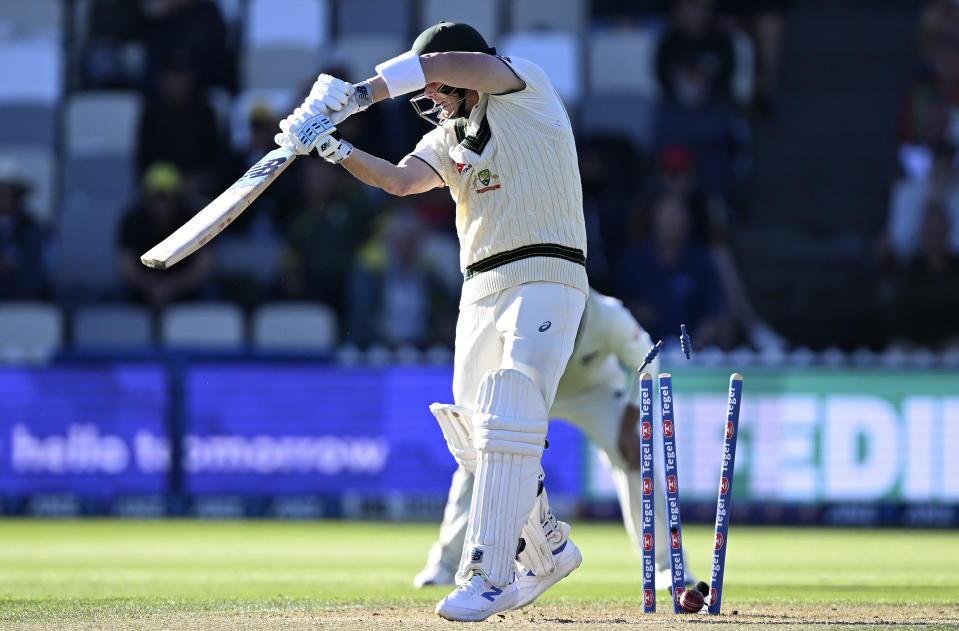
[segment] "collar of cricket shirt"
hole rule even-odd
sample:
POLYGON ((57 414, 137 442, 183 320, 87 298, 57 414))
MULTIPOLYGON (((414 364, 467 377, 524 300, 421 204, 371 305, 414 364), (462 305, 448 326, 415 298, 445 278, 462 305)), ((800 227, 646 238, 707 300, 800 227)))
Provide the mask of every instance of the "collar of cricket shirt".
POLYGON ((452 127, 457 143, 449 151, 450 156, 456 163, 476 165, 486 160, 490 157, 491 140, 492 136, 486 114, 489 94, 482 94, 477 104, 472 110, 468 118, 462 118, 452 121, 452 127))

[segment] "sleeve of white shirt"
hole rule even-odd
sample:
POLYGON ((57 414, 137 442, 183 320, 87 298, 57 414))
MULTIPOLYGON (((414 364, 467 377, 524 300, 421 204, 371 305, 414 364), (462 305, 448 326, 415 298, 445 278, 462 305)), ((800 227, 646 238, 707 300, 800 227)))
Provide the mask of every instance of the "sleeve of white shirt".
POLYGON ((446 132, 443 128, 437 127, 424 135, 409 155, 421 160, 434 170, 447 187, 450 181, 450 170, 453 164, 449 157, 445 142, 446 132))
POLYGON ((500 94, 490 94, 490 100, 501 100, 520 107, 527 111, 530 115, 559 128, 570 128, 571 124, 565 109, 548 76, 544 70, 534 63, 523 59, 498 56, 500 60, 510 68, 526 85, 521 89, 500 94))

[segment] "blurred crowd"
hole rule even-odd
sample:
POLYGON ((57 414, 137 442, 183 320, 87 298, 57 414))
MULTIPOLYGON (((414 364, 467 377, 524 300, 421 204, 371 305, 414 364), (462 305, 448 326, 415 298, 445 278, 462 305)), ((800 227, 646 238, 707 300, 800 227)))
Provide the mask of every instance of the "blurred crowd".
POLYGON ((891 343, 908 348, 919 346, 959 345, 959 226, 959 173, 956 150, 959 145, 959 4, 954 0, 927 0, 921 9, 917 27, 917 67, 915 79, 903 95, 897 157, 898 175, 891 188, 887 225, 877 244, 877 258, 881 272, 879 304, 887 337, 891 343))
MULTIPOLYGON (((208 246, 168 271, 149 270, 138 258, 238 178, 272 147, 277 124, 321 70, 356 82, 373 73, 344 57, 327 56, 300 85, 289 86, 289 100, 247 94, 241 73, 243 11, 228 16, 224 8, 245 5, 207 0, 89 0, 74 15, 83 22, 84 39, 71 52, 70 91, 127 90, 143 97, 135 132, 135 195, 115 224, 116 285, 92 291, 69 291, 54 282, 57 222, 39 222, 24 206, 31 186, 14 154, 0 159, 0 300, 54 299, 69 305, 126 300, 159 312, 171 304, 194 300, 229 301, 248 309, 274 301, 316 301, 330 306, 339 318, 341 340, 358 346, 451 345, 460 283, 452 201, 445 189, 401 200, 369 189, 338 168, 319 160, 299 159, 237 221, 208 246)), ((687 324, 698 347, 784 349, 790 344, 754 308, 728 236, 743 215, 736 211, 750 164, 751 128, 756 119, 777 117, 784 32, 791 5, 784 0, 594 0, 588 3, 588 30, 642 30, 650 36, 651 134, 645 142, 616 129, 577 131, 589 246, 587 268, 594 287, 622 299, 655 339, 673 339, 681 321, 687 324)), ((955 153, 959 135, 959 4, 954 0, 927 0, 918 18, 917 79, 904 96, 899 151, 900 177, 891 190, 888 229, 875 246, 882 275, 878 303, 891 341, 939 347, 959 319, 959 182, 955 153)), ((429 129, 400 98, 347 120, 341 133, 357 146, 395 162, 429 129)), ((575 128, 587 103, 568 103, 575 128)))

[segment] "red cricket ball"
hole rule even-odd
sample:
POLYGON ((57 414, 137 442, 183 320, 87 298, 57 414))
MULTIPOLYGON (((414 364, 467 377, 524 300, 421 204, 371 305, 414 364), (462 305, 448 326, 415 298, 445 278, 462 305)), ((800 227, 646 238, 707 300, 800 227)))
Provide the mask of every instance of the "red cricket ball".
POLYGON ((693 589, 691 590, 686 590, 681 594, 679 603, 683 610, 690 613, 697 613, 705 606, 705 600, 703 596, 698 590, 693 589))

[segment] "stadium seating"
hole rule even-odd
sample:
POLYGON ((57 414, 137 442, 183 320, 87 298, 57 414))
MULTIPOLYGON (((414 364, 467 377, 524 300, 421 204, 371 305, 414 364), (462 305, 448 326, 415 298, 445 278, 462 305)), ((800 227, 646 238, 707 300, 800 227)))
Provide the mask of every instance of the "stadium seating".
POLYGON ((63 13, 65 3, 59 0, 9 0, 0 4, 0 31, 9 37, 40 36, 58 38, 62 27, 63 13))
POLYGON ((368 34, 364 35, 344 37, 338 40, 334 48, 338 59, 343 61, 349 69, 348 81, 361 81, 375 74, 375 65, 404 52, 410 48, 410 43, 404 38, 396 35, 386 34, 368 34))
POLYGON ((268 47, 296 47, 317 50, 326 43, 329 33, 329 8, 327 0, 249 0, 244 43, 246 47, 253 49, 268 47))
POLYGON ((46 148, 54 145, 56 141, 56 133, 58 126, 58 110, 54 104, 38 102, 14 102, 12 103, 0 103, 0 142, 9 143, 38 145, 46 148))
POLYGON ((252 335, 254 349, 264 351, 285 351, 320 352, 332 350, 337 341, 337 325, 335 312, 328 306, 320 303, 289 302, 285 303, 270 303, 262 305, 252 315, 252 335))
POLYGON ((498 40, 498 52, 507 56, 515 56, 529 60, 541 66, 550 78, 556 90, 567 106, 574 106, 581 100, 583 87, 582 68, 582 50, 578 36, 570 32, 558 31, 522 31, 507 33, 498 40))
POLYGON ((588 0, 521 0, 523 1, 507 3, 510 9, 509 19, 511 28, 519 30, 536 29, 556 29, 576 33, 582 32, 586 26, 588 6, 588 0))
POLYGON ((495 42, 500 31, 500 16, 499 9, 500 3, 496 2, 490 3, 477 2, 473 0, 422 0, 421 5, 418 32, 443 20, 467 23, 475 28, 489 41, 495 42))
POLYGON ((125 304, 105 304, 78 308, 72 319, 72 347, 78 350, 137 350, 147 348, 152 344, 152 319, 149 311, 143 307, 125 304))
POLYGON ((387 3, 380 0, 349 0, 349 2, 340 2, 337 6, 335 32, 339 38, 361 34, 386 34, 391 35, 408 33, 410 24, 410 11, 409 0, 391 0, 387 3))
POLYGON ((68 301, 78 300, 83 301, 110 293, 117 285, 116 262, 116 233, 123 210, 122 202, 107 194, 98 195, 81 192, 70 192, 65 198, 58 221, 57 242, 57 266, 55 272, 55 284, 58 297, 68 301))
POLYGON ((137 92, 123 90, 93 91, 77 93, 71 96, 66 105, 66 134, 65 141, 67 153, 70 157, 87 156, 123 156, 132 157, 136 154, 137 128, 142 106, 142 98, 137 92))
POLYGON ((0 39, 0 104, 17 103, 29 103, 55 105, 61 96, 62 90, 63 54, 57 41, 47 38, 26 38, 24 39, 0 39), (23 72, 22 68, 30 68, 31 72, 23 72))
POLYGON ((173 305, 165 309, 160 316, 160 337, 162 345, 169 348, 176 348, 206 350, 237 350, 245 345, 245 322, 243 313, 240 308, 231 303, 209 302, 186 302, 173 305))
POLYGON ((659 98, 659 89, 655 74, 655 52, 659 34, 653 29, 620 29, 613 31, 601 31, 591 36, 588 58, 589 91, 596 93, 603 92, 620 92, 635 93, 654 100, 659 98))
POLYGON ((59 307, 50 303, 27 301, 10 301, 0 303, 0 361, 20 361, 35 362, 45 360, 62 347, 64 339, 63 316, 59 307))
POLYGON ((242 58, 241 82, 244 89, 292 90, 298 93, 309 86, 322 68, 324 57, 318 50, 308 47, 284 46, 271 46, 245 49, 242 58))
POLYGON ((591 94, 589 106, 581 108, 580 122, 584 131, 590 134, 600 133, 625 134, 640 147, 646 150, 652 149, 656 103, 637 93, 597 92, 591 94))
POLYGON ((57 196, 55 175, 56 169, 56 157, 51 149, 51 145, 34 144, 26 145, 12 145, 2 144, 0 148, 0 157, 9 158, 15 161, 21 171, 30 183, 31 190, 26 202, 28 212, 42 224, 50 225, 55 219, 54 202, 57 196))

